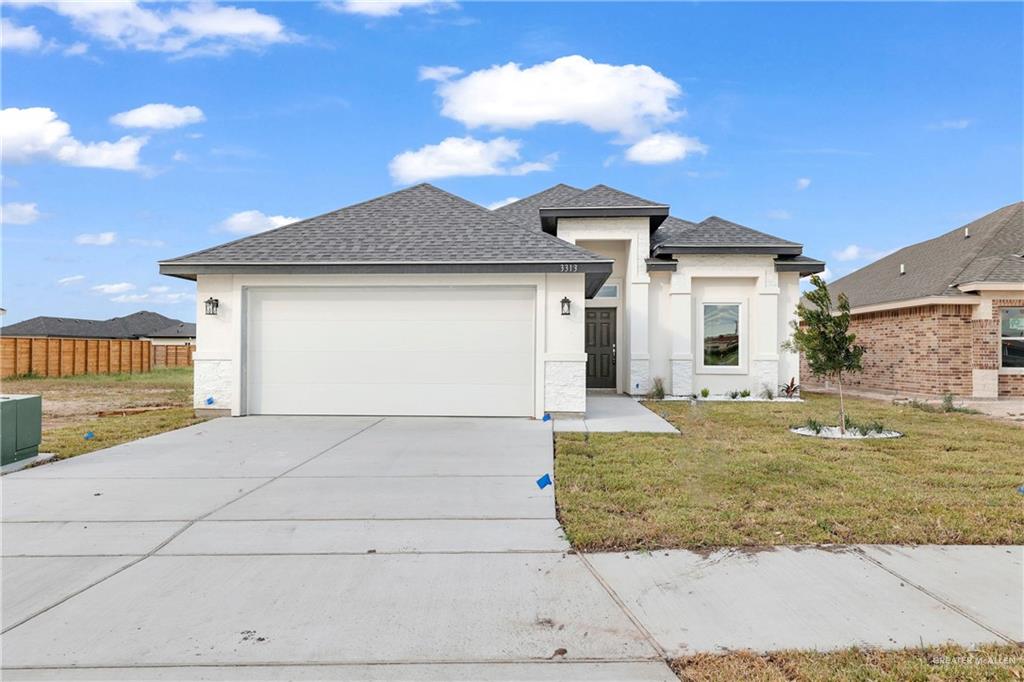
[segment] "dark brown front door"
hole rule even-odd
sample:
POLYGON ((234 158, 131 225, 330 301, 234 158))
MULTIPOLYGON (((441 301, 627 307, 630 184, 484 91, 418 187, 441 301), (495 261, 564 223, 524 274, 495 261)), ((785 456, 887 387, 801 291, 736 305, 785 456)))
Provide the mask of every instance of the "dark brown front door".
POLYGON ((616 388, 616 308, 587 308, 585 318, 585 348, 587 355, 587 377, 586 384, 588 388, 616 388))

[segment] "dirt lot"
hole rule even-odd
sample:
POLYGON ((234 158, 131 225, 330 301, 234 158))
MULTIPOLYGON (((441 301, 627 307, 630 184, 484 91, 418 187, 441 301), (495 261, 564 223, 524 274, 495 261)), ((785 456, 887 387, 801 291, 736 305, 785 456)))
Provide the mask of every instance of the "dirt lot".
POLYGON ((5 379, 0 384, 3 393, 43 395, 43 431, 70 425, 98 417, 101 412, 138 408, 185 407, 192 405, 192 368, 171 368, 139 374, 85 375, 57 378, 27 378, 5 379))
POLYGON ((43 440, 39 451, 54 453, 61 459, 196 423, 192 407, 193 368, 169 368, 138 374, 90 375, 56 378, 15 378, 0 381, 0 392, 11 394, 40 394, 43 399, 43 440))

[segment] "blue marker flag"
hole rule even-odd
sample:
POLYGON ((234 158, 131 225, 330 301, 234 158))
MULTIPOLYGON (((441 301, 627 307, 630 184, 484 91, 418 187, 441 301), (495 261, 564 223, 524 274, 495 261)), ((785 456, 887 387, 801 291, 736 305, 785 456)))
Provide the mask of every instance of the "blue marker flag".
POLYGON ((211 396, 212 397, 208 397, 205 399, 205 403, 208 405, 212 405, 214 402, 214 398, 211 396))
POLYGON ((1017 490, 1020 494, 1024 495, 1024 485, 1020 485, 1017 490))
POLYGON ((86 440, 91 440, 94 438, 94 434, 92 431, 88 431, 84 436, 85 441, 86 440))
POLYGON ((552 484, 550 474, 545 474, 536 481, 539 488, 543 490, 546 487, 552 484))
POLYGON ((549 414, 545 414, 542 419, 542 421, 546 422, 551 420, 551 415, 549 414))

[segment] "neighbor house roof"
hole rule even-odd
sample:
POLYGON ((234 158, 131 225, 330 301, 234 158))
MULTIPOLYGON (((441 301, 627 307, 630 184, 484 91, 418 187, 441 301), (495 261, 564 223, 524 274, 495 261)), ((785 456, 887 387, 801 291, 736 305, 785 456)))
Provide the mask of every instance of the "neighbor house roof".
POLYGON ((964 296, 960 286, 973 283, 1024 283, 1024 202, 1018 202, 1004 207, 938 237, 903 248, 828 285, 833 294, 845 293, 853 308, 935 297, 964 296))
POLYGON ((150 311, 140 311, 129 315, 102 320, 41 316, 3 327, 2 336, 36 336, 86 338, 135 338, 152 335, 153 331, 187 323, 150 311))
POLYGON ((150 332, 145 336, 153 338, 196 338, 196 323, 190 323, 180 322, 180 323, 150 332))
POLYGON ((588 274, 587 288, 598 287, 611 271, 611 260, 538 231, 527 228, 481 206, 425 183, 377 198, 160 263, 161 272, 191 279, 202 273, 252 271, 305 272, 550 272, 569 262, 578 266, 578 272, 588 274))

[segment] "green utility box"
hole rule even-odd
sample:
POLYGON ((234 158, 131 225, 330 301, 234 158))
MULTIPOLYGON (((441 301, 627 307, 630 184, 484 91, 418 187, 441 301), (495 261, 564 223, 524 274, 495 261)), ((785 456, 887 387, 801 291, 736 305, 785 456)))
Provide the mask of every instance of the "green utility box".
POLYGON ((41 424, 42 408, 41 395, 0 395, 0 466, 4 467, 37 455, 41 437, 41 424))

